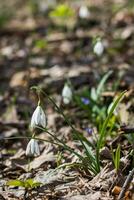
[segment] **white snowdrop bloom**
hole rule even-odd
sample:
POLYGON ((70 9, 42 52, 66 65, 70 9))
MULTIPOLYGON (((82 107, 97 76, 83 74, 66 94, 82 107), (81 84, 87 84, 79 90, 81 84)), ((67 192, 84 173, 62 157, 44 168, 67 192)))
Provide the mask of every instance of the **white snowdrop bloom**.
POLYGON ((31 120, 31 125, 30 125, 32 129, 36 128, 36 126, 40 126, 44 128, 46 127, 47 123, 46 116, 41 106, 38 105, 33 114, 31 120))
POLYGON ((31 139, 28 144, 26 150, 26 155, 29 156, 39 156, 40 155, 40 151, 39 146, 37 140, 33 139, 31 139))
POLYGON ((62 92, 63 103, 65 104, 69 104, 72 99, 72 91, 70 87, 66 84, 65 84, 63 89, 62 92))
POLYGON ((104 50, 104 46, 102 42, 103 41, 98 40, 94 46, 94 49, 93 50, 96 55, 101 56, 102 55, 104 50))
POLYGON ((85 6, 81 6, 79 10, 79 16, 80 18, 84 18, 85 20, 85 18, 89 18, 90 14, 90 13, 87 7, 85 6))

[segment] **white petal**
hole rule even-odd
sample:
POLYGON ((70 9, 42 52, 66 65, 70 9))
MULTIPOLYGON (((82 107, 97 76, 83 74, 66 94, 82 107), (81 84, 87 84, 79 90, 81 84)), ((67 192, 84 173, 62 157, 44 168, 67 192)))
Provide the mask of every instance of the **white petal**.
POLYGON ((46 116, 42 108, 40 107, 42 106, 37 106, 37 107, 34 112, 31 119, 31 128, 36 128, 36 126, 41 126, 45 128, 47 123, 46 120, 46 116))
POLYGON ((30 151, 31 153, 30 148, 29 142, 26 148, 26 155, 30 155, 30 151))
POLYGON ((46 116, 44 112, 40 106, 40 111, 39 120, 40 118, 39 123, 40 125, 45 128, 46 126, 46 116))
POLYGON ((38 156, 40 155, 40 151, 39 146, 37 141, 35 139, 35 155, 38 156))
POLYGON ((36 143, 34 139, 31 139, 31 155, 34 155, 35 153, 35 147, 36 143))
POLYGON ((27 145, 26 151, 26 155, 29 155, 30 157, 31 153, 31 139, 27 145))
POLYGON ((33 115, 33 120, 35 124, 35 125, 39 125, 40 119, 40 106, 37 106, 37 107, 34 112, 33 115))

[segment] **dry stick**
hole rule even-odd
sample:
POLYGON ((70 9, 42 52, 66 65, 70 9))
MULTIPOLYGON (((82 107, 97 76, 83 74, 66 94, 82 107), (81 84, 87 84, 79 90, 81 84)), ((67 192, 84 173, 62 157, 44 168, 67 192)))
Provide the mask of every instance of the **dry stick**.
POLYGON ((120 131, 123 131, 125 134, 134 133, 134 127, 130 127, 122 126, 121 128, 120 126, 120 131))
POLYGON ((126 191, 128 188, 133 178, 134 174, 134 167, 133 169, 129 174, 127 177, 125 182, 119 195, 117 200, 121 200, 124 196, 126 191))
POLYGON ((128 165, 125 165, 124 167, 119 174, 118 173, 114 181, 110 187, 111 188, 107 191, 111 191, 114 185, 118 183, 118 179, 121 174, 121 172, 122 174, 128 165))

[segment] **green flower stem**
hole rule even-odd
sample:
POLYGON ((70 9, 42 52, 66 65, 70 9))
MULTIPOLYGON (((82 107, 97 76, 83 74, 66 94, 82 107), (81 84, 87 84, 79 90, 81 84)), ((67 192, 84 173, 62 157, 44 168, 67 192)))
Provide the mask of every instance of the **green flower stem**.
MULTIPOLYGON (((51 143, 62 147, 63 147, 70 152, 74 154, 78 157, 81 159, 79 160, 83 160, 83 157, 79 154, 76 152, 62 141, 63 140, 60 140, 55 136, 47 130, 37 126, 37 128, 38 128, 44 131, 50 135, 56 140, 59 142, 59 143, 48 140, 43 139, 41 138, 35 137, 33 138, 40 141, 51 143)), ((15 136, 17 137, 7 137, 3 138, 4 140, 9 139, 7 140, 16 139, 32 139, 33 137, 19 136, 15 136)))
POLYGON ((28 172, 30 172, 31 168, 30 164, 31 160, 29 156, 27 162, 28 160, 28 172))
POLYGON ((48 95, 40 88, 36 87, 40 90, 41 93, 45 95, 56 108, 58 112, 62 115, 64 119, 71 128, 75 134, 77 138, 81 143, 85 150, 87 155, 87 158, 90 158, 90 155, 82 139, 79 134, 82 134, 78 131, 77 131, 68 119, 66 115, 64 113, 60 107, 58 107, 54 100, 48 95))
MULTIPOLYGON (((29 137, 25 136, 17 136, 13 137, 5 137, 0 140, 8 140, 21 139, 33 139, 33 136, 30 137, 29 135, 29 137)), ((60 145, 58 143, 51 141, 40 138, 34 136, 34 139, 45 142, 51 143, 56 145, 60 145)))
POLYGON ((83 156, 82 156, 76 152, 70 147, 67 145, 66 145, 64 141, 59 139, 55 136, 49 131, 47 130, 49 129, 45 129, 41 127, 38 126, 36 127, 46 132, 47 133, 60 143, 59 145, 60 145, 66 149, 67 150, 74 154, 78 157, 81 159, 79 160, 83 160, 83 156))

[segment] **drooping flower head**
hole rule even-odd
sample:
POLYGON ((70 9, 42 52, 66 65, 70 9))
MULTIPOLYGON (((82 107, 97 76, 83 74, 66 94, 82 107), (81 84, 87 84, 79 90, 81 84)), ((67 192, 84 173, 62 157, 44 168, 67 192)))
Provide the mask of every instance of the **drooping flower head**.
POLYGON ((39 156, 40 155, 40 151, 39 146, 37 140, 36 141, 33 137, 29 142, 26 149, 26 155, 29 156, 39 156))
POLYGON ((84 5, 80 7, 79 12, 79 17, 83 19, 89 18, 90 14, 89 10, 88 10, 87 6, 84 6, 84 5))
POLYGON ((96 55, 101 56, 103 54, 104 50, 104 46, 100 38, 98 38, 94 46, 93 50, 96 55))
POLYGON ((37 126, 41 126, 41 127, 45 128, 47 124, 46 116, 41 106, 39 104, 33 113, 31 120, 31 126, 30 124, 31 128, 31 129, 35 129, 37 126))
POLYGON ((70 103, 72 99, 72 94, 73 96, 71 87, 67 84, 65 84, 63 90, 62 91, 62 95, 63 103, 65 104, 69 104, 70 103))

